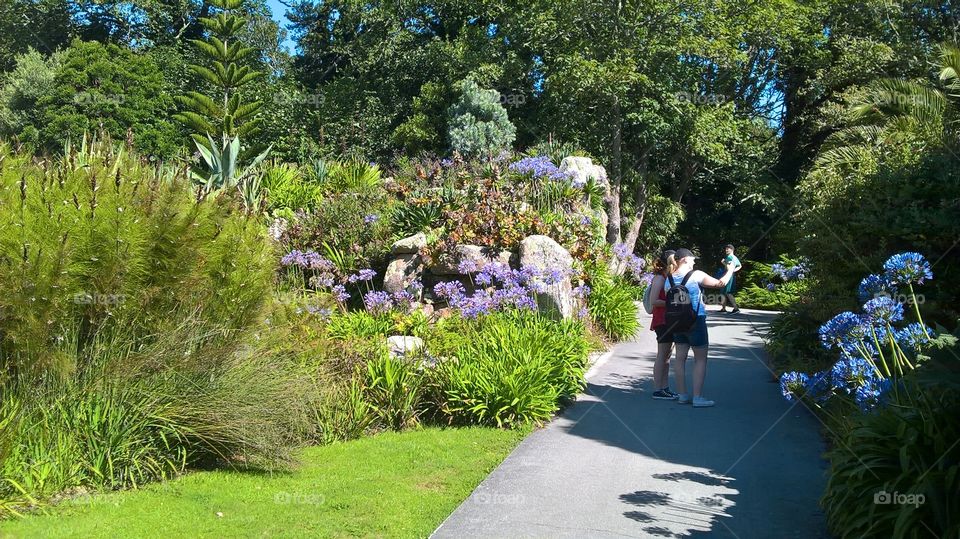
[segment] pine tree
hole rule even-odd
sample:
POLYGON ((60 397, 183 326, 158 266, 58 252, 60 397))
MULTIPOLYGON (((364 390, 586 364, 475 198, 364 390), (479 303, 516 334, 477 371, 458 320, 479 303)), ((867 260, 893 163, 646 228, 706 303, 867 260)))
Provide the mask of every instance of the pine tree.
POLYGON ((194 131, 190 136, 200 145, 209 146, 208 134, 215 140, 222 140, 224 146, 234 138, 251 136, 257 132, 259 120, 255 117, 262 107, 262 101, 242 102, 240 91, 243 87, 264 74, 240 63, 253 53, 254 49, 243 45, 237 36, 247 23, 246 19, 236 12, 242 7, 244 0, 207 0, 210 5, 218 10, 215 16, 201 18, 201 22, 209 34, 205 39, 190 40, 209 60, 209 67, 193 64, 187 66, 191 71, 214 87, 213 96, 194 91, 188 92, 177 99, 188 109, 175 116, 194 131))
POLYGON ((506 111, 500 102, 500 94, 495 90, 485 90, 480 88, 476 82, 468 79, 462 83, 462 93, 459 101, 452 105, 449 110, 450 121, 448 134, 452 150, 468 157, 492 157, 504 150, 509 149, 515 138, 516 132, 515 126, 510 122, 506 111))

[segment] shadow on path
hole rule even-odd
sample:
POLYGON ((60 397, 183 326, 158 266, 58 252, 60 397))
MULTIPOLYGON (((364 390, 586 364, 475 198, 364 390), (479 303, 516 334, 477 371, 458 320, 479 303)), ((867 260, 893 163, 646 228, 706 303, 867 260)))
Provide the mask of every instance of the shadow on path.
MULTIPOLYGON (((826 537, 824 518, 817 504, 825 483, 825 463, 819 458, 823 448, 815 419, 803 408, 784 401, 763 359, 761 335, 774 314, 746 312, 738 317, 713 314, 709 317, 711 341, 705 396, 718 401, 715 408, 696 409, 669 401, 652 401, 650 380, 655 347, 651 332, 645 330, 634 342, 619 344, 610 360, 594 372, 582 396, 550 425, 530 435, 438 529, 435 537, 763 537, 826 537)), ((687 363, 688 387, 693 365, 692 356, 687 363)))

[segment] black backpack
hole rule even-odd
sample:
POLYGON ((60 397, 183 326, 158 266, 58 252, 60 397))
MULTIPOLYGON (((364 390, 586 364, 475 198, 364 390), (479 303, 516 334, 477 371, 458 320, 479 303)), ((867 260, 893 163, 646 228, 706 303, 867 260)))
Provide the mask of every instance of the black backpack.
POLYGON ((682 333, 690 331, 696 323, 697 310, 691 301, 690 293, 686 286, 687 281, 694 272, 690 270, 678 285, 674 281, 672 275, 668 276, 670 287, 666 293, 665 320, 668 331, 682 333))

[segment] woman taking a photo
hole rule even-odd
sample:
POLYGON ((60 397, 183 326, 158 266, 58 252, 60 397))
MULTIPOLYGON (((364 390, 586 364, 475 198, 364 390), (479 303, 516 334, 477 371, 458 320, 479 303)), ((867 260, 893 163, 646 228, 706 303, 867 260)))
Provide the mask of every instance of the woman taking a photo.
POLYGON ((706 312, 701 287, 716 288, 724 287, 734 275, 734 266, 732 262, 726 264, 725 273, 720 279, 716 279, 699 270, 694 270, 695 256, 689 249, 676 249, 674 256, 678 266, 667 278, 670 285, 685 286, 689 302, 685 307, 694 309, 695 319, 691 327, 682 332, 671 331, 676 348, 676 361, 674 367, 676 386, 679 392, 678 403, 687 404, 692 402, 686 388, 685 364, 690 348, 693 348, 695 362, 693 376, 693 394, 692 403, 694 407, 714 407, 714 401, 704 398, 702 393, 705 376, 709 341, 706 320, 706 312))

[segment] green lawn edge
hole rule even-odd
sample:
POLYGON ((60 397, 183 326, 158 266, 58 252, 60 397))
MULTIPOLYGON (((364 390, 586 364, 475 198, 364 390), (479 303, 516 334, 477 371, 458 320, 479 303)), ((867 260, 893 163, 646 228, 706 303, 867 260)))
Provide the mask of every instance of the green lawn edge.
POLYGON ((136 490, 84 496, 25 518, 0 522, 0 539, 44 537, 122 537, 126 538, 197 537, 427 537, 519 443, 531 429, 506 430, 476 427, 472 428, 430 428, 399 433, 388 432, 350 442, 301 449, 298 464, 292 471, 276 473, 223 470, 198 472, 136 490))

